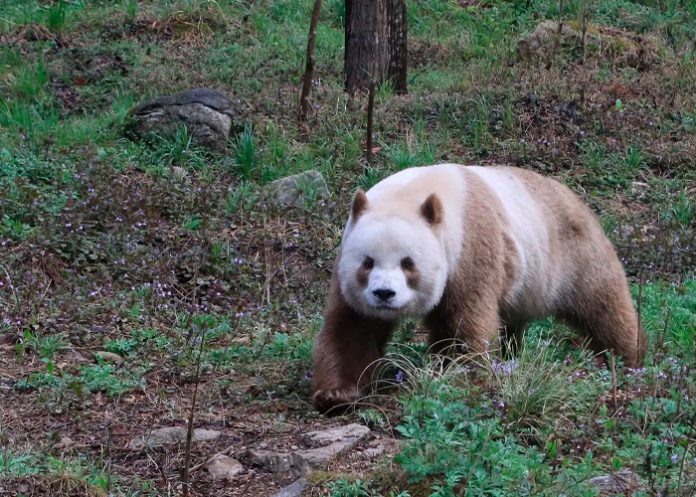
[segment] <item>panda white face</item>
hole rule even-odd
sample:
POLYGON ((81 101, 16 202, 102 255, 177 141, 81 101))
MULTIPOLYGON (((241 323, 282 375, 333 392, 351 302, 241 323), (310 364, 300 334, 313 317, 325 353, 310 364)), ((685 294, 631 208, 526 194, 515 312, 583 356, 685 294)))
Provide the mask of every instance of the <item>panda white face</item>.
POLYGON ((430 225, 422 218, 416 215, 412 221, 392 216, 373 215, 368 212, 358 220, 345 235, 338 267, 340 284, 343 295, 349 305, 361 314, 391 320, 407 316, 423 316, 432 310, 441 299, 447 277, 447 265, 443 245, 430 225))

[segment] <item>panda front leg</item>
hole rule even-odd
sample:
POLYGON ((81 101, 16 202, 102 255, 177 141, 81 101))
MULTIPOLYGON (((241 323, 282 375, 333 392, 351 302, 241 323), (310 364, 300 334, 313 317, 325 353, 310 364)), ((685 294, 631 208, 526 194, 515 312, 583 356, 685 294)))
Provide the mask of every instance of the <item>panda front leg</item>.
POLYGON ((466 353, 472 356, 487 354, 491 350, 499 348, 500 320, 497 302, 495 295, 479 295, 472 299, 462 297, 458 299, 446 294, 440 303, 425 319, 425 324, 430 332, 430 350, 434 353, 446 354, 452 351, 459 351, 462 347, 466 353))
POLYGON ((358 399, 361 391, 372 379, 379 359, 383 356, 385 346, 391 335, 395 326, 395 322, 362 316, 348 306, 340 291, 338 284, 333 281, 322 329, 315 339, 314 350, 313 404, 321 412, 337 411, 358 399))

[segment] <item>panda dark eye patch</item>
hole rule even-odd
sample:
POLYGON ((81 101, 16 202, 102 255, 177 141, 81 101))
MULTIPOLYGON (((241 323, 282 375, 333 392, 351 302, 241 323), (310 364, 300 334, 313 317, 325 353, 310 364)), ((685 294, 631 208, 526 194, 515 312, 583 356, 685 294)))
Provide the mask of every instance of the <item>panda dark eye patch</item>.
POLYGON ((415 268, 415 264, 413 260, 409 257, 404 257, 406 258, 401 259, 401 267, 403 270, 410 271, 414 269, 415 268))
POLYGON ((371 270, 374 266, 374 261, 375 260, 370 257, 365 257, 362 264, 362 268, 365 270, 371 270))

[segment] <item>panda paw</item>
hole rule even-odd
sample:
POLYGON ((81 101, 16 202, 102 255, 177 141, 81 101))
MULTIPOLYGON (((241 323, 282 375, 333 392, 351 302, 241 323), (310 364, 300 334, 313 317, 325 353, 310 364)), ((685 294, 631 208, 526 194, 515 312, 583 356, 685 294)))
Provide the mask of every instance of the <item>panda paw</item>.
POLYGON ((313 403, 316 409, 321 412, 328 415, 334 415, 342 413, 354 403, 358 398, 358 391, 354 388, 337 388, 333 389, 321 389, 316 391, 312 398, 313 403))

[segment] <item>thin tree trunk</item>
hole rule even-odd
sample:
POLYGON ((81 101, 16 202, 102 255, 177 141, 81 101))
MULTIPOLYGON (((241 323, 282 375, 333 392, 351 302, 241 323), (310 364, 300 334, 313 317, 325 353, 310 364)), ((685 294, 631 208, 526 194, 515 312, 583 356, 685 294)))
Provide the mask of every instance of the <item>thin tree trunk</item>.
POLYGON ((303 78, 303 82, 299 106, 298 117, 298 121, 302 123, 306 122, 307 115, 309 108, 309 94, 311 89, 311 85, 313 77, 314 65, 314 58, 315 38, 318 21, 321 8, 322 0, 315 0, 311 18, 306 57, 306 68, 303 78))
POLYGON ((387 0, 346 0, 345 55, 345 88, 351 94, 359 90, 368 90, 371 83, 384 81, 388 68, 389 55, 388 36, 388 26, 386 12, 387 0))

